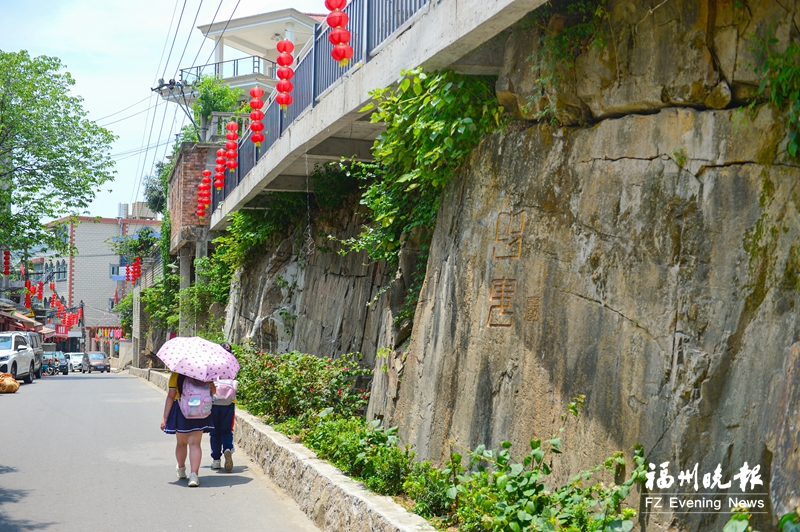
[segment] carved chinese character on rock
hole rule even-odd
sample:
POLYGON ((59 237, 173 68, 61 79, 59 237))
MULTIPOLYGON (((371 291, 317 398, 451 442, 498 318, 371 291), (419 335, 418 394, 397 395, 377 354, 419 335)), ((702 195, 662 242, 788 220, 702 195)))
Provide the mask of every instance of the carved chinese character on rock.
POLYGON ((540 304, 541 300, 539 296, 532 296, 527 298, 526 302, 525 313, 525 321, 530 322, 535 322, 539 320, 540 304))
POLYGON ((517 284, 516 279, 495 279, 491 281, 489 298, 490 302, 494 303, 489 310, 489 316, 487 322, 487 327, 512 327, 514 312, 511 306, 511 299, 516 292, 517 284))
POLYGON ((492 256, 494 260, 505 259, 518 259, 521 255, 522 237, 524 229, 525 219, 525 211, 521 211, 516 213, 508 212, 500 212, 497 217, 495 239, 495 244, 492 251, 492 256))

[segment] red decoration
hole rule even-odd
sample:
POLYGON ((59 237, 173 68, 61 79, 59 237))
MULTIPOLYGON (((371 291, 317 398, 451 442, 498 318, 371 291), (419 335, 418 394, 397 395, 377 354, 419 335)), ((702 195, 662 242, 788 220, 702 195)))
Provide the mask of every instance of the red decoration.
POLYGON ((258 148, 264 140, 264 135, 260 135, 256 134, 264 129, 264 125, 261 121, 265 115, 259 110, 263 107, 264 103, 261 99, 264 93, 263 89, 257 86, 250 89, 250 94, 252 98, 250 102, 250 106, 253 110, 250 114, 251 121, 250 128, 254 133, 250 138, 258 148))
POLYGON ((206 169, 204 169, 202 173, 203 176, 206 177, 210 177, 212 173, 210 170, 206 169))
POLYGON ((292 95, 285 93, 280 93, 276 96, 275 100, 279 105, 281 109, 286 109, 293 101, 292 95))
POLYGON ((339 10, 332 10, 327 17, 326 21, 328 25, 332 28, 343 27, 347 25, 349 21, 349 17, 347 13, 343 11, 339 10))
POLYGON ((31 295, 28 291, 28 293, 26 293, 25 307, 27 308, 31 308, 31 295))
POLYGON ((325 4, 326 8, 330 11, 338 10, 342 10, 346 6, 347 0, 325 0, 325 4))
POLYGON ((333 47, 332 52, 332 56, 335 60, 339 62, 340 66, 346 66, 352 57, 354 52, 352 47, 347 44, 340 44, 333 47))
POLYGON ((4 250, 3 253, 4 257, 3 262, 3 274, 7 276, 10 274, 10 251, 8 250, 4 250))
POLYGON ((288 40, 278 41, 277 48, 280 53, 277 62, 281 67, 277 71, 277 75, 280 80, 275 87, 278 93, 275 101, 279 104, 280 109, 284 110, 292 103, 293 99, 288 93, 293 90, 293 84, 289 81, 294 75, 294 71, 289 67, 294 63, 294 59, 291 53, 294 49, 294 44, 288 40))
POLYGON ((43 298, 43 286, 44 284, 41 280, 38 284, 37 295, 37 299, 41 301, 43 298))
MULTIPOLYGON (((238 145, 235 141, 239 138, 238 132, 239 124, 235 121, 231 121, 225 126, 228 131, 226 137, 230 140, 226 144, 227 150, 224 155, 227 159, 225 166, 232 171, 238 166, 238 162, 236 160, 238 156, 238 152, 237 151, 238 145)), ((206 204, 210 204, 210 201, 206 204)))
POLYGON ((326 20, 331 29, 328 38, 333 46, 331 53, 332 58, 339 63, 340 67, 345 67, 353 56, 353 48, 348 44, 351 38, 351 32, 345 28, 349 21, 349 16, 342 11, 347 4, 347 0, 326 0, 325 5, 331 11, 326 20))
POLYGON ((50 301, 50 307, 51 309, 55 308, 56 294, 54 294, 56 293, 52 294, 50 301))
POLYGON ((51 281, 49 285, 51 292, 54 292, 55 290, 55 282, 53 282, 51 281))
POLYGON ((292 79, 294 76, 294 72, 292 68, 286 67, 282 67, 277 69, 276 74, 279 79, 283 79, 288 80, 292 79))

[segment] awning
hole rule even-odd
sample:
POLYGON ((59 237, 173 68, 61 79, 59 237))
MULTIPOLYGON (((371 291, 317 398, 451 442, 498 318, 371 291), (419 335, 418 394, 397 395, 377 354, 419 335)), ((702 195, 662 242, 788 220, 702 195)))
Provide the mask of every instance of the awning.
POLYGON ((44 326, 42 324, 34 319, 16 312, 12 314, 0 311, 0 316, 11 318, 11 319, 16 321, 16 326, 24 330, 28 330, 35 331, 42 328, 44 326))
POLYGON ((42 327, 41 331, 39 331, 43 338, 50 338, 50 337, 55 335, 56 330, 45 326, 46 327, 42 327))

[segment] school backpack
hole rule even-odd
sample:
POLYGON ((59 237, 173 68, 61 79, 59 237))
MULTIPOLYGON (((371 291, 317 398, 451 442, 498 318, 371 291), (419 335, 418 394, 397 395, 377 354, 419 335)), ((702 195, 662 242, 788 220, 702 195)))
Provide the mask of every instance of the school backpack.
POLYGON ((209 383, 196 380, 190 377, 185 377, 182 388, 181 395, 178 401, 179 407, 185 418, 190 419, 200 419, 208 417, 211 413, 212 399, 209 383))
POLYGON ((215 405, 222 406, 230 405, 235 398, 238 387, 238 381, 227 379, 221 379, 216 381, 215 382, 216 392, 214 402, 215 405))

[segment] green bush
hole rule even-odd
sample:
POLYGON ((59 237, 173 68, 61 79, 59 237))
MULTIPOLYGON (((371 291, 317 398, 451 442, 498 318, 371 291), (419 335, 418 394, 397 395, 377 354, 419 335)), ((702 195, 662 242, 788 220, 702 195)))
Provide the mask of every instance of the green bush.
POLYGON ((335 359, 323 359, 296 351, 278 355, 262 352, 250 347, 236 349, 241 366, 238 397, 250 412, 263 417, 270 423, 279 423, 294 417, 303 420, 327 408, 342 416, 353 416, 367 405, 368 392, 353 388, 358 379, 372 373, 359 365, 360 354, 347 354, 335 359))
POLYGON ((404 491, 414 502, 414 512, 423 517, 428 518, 446 515, 454 502, 447 494, 450 483, 450 469, 441 470, 436 468, 428 461, 412 463, 410 472, 403 486, 404 491))

